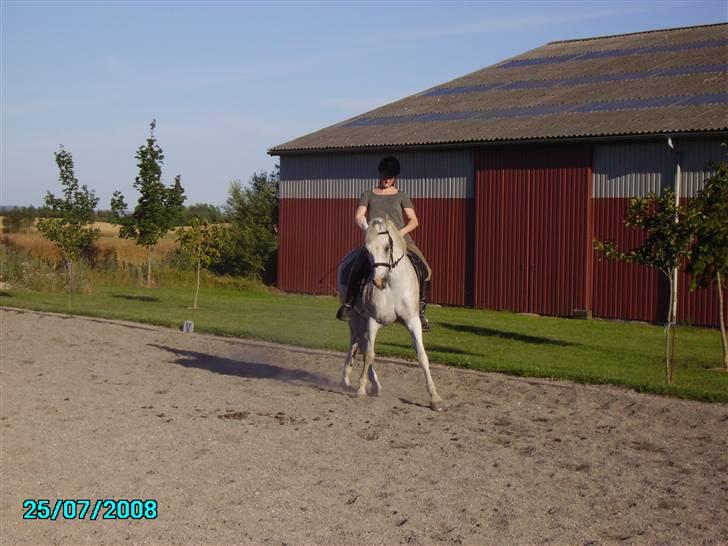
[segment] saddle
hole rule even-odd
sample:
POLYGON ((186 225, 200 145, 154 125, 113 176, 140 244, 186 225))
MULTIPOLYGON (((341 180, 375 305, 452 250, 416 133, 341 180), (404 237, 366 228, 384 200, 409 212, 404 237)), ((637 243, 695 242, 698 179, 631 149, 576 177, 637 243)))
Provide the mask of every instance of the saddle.
MULTIPOLYGON (((357 293, 360 293, 366 281, 372 273, 373 265, 369 259, 368 255, 363 248, 357 248, 348 253, 342 260, 343 266, 340 271, 339 283, 343 286, 349 286, 350 282, 354 284, 350 288, 355 289, 357 293)), ((421 259, 415 254, 407 252, 407 255, 414 268, 417 275, 419 286, 423 286, 427 277, 427 269, 421 259)))

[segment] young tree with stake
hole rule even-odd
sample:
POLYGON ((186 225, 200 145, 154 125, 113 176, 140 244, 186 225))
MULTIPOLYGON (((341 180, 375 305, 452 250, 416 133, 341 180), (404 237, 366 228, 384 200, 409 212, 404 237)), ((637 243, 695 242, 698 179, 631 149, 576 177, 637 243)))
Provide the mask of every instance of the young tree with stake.
POLYGON ((111 201, 112 223, 120 225, 119 237, 134 239, 137 245, 147 248, 147 287, 151 287, 151 266, 154 248, 158 241, 175 226, 183 210, 182 204, 186 198, 181 183, 181 176, 177 175, 172 186, 166 188, 161 178, 164 155, 154 136, 155 120, 150 123, 150 133, 145 145, 140 146, 135 157, 138 161, 139 175, 135 178, 134 187, 141 194, 132 214, 127 213, 127 205, 120 190, 114 193, 111 201))
POLYGON ((612 241, 594 241, 595 250, 604 253, 607 258, 645 265, 658 269, 667 278, 670 289, 669 304, 665 329, 665 366, 667 383, 671 385, 673 377, 672 361, 674 352, 676 313, 677 302, 675 280, 681 259, 689 255, 692 242, 694 238, 694 213, 692 208, 681 206, 676 202, 674 192, 669 188, 664 190, 661 197, 651 193, 644 197, 635 197, 630 200, 624 223, 628 227, 639 228, 648 236, 640 247, 626 252, 617 249, 612 241))
POLYGON ((72 306, 75 289, 74 276, 77 262, 82 251, 91 246, 100 235, 100 230, 93 227, 94 219, 94 210, 99 200, 93 191, 88 189, 86 185, 79 187, 79 182, 75 176, 72 154, 61 146, 60 151, 55 153, 55 160, 60 172, 59 179, 63 188, 63 198, 58 198, 48 191, 44 201, 46 207, 51 210, 54 217, 44 218, 38 221, 37 228, 43 236, 57 245, 63 253, 68 282, 68 307, 72 306))
POLYGON ((196 264, 196 288, 194 300, 193 309, 197 309, 198 296, 199 292, 201 268, 203 267, 208 268, 216 258, 218 258, 225 242, 225 230, 220 226, 208 224, 207 220, 201 220, 195 216, 187 227, 182 227, 177 230, 177 239, 181 247, 188 252, 193 260, 196 264))

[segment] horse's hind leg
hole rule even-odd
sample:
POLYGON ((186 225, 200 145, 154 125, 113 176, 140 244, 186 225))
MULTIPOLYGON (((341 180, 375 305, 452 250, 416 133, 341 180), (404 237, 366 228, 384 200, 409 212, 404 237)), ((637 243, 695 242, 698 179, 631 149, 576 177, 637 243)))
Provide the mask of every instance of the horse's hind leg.
POLYGON ((418 362, 423 371, 425 376, 427 389, 430 396, 430 405, 431 409, 438 411, 442 410, 441 398, 437 392, 435 385, 430 372, 429 359, 425 351, 422 339, 422 327, 419 317, 415 316, 407 323, 407 327, 411 334, 413 345, 416 351, 418 362))
POLYGON ((351 383, 350 378, 353 367, 353 362, 359 348, 359 346, 352 326, 349 322, 350 334, 350 338, 349 349, 345 361, 343 369, 343 375, 342 382, 344 386, 348 388, 351 387, 351 383))
POLYGON ((373 319, 369 319, 366 326, 367 330, 365 347, 360 347, 364 352, 364 366, 360 378, 357 393, 358 397, 365 397, 367 393, 366 389, 371 367, 375 356, 374 349, 376 336, 380 325, 373 319))
POLYGON ((372 385, 372 394, 375 396, 381 396, 382 388, 376 373, 372 364, 369 369, 369 375, 368 373, 369 380, 372 385))
POLYGON ((350 378, 353 367, 353 362, 356 355, 358 351, 358 345, 356 341, 353 341, 350 346, 344 365, 343 370, 343 375, 342 382, 344 386, 348 388, 351 387, 351 383, 350 378))

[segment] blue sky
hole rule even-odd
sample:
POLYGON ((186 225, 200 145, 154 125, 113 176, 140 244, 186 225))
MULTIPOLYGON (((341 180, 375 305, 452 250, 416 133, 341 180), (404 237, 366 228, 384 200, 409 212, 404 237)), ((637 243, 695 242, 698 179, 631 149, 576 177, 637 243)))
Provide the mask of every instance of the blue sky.
POLYGON ((189 203, 224 204, 231 180, 247 181, 253 171, 270 170, 277 160, 265 152, 273 146, 545 44, 549 41, 728 21, 727 1, 557 2, 337 2, 25 1, 0 0, 2 29, 0 205, 41 205, 46 190, 61 193, 53 154, 61 143, 73 154, 77 177, 101 197, 100 208, 108 208, 112 191, 120 189, 131 203, 137 200, 132 185, 136 172, 134 154, 146 137, 150 120, 157 119, 156 135, 166 157, 162 175, 168 183, 180 173, 189 203))

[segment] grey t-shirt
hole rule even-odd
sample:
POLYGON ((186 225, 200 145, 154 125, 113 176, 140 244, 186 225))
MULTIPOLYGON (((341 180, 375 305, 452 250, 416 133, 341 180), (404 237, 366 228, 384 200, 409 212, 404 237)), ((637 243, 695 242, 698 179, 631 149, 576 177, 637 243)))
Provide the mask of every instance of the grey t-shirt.
MULTIPOLYGON (((362 195, 358 205, 367 207, 367 215, 368 219, 378 218, 383 218, 388 214, 398 229, 402 229, 405 224, 403 212, 403 208, 414 208, 411 200, 404 192, 400 191, 395 194, 379 195, 370 190, 366 190, 362 195)), ((405 237, 409 238, 409 234, 405 237)))

